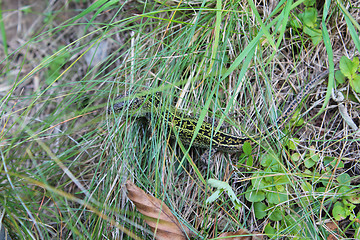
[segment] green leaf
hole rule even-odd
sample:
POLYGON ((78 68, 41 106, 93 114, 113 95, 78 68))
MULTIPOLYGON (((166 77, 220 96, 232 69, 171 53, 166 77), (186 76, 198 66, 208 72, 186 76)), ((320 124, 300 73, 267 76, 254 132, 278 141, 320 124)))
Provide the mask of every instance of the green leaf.
POLYGON ((301 18, 304 25, 310 28, 314 28, 316 27, 317 17, 317 12, 315 8, 311 7, 306 9, 305 10, 302 14, 299 14, 300 19, 301 18))
POLYGON ((304 182, 300 184, 302 185, 301 186, 304 191, 307 192, 311 193, 312 191, 312 185, 308 182, 304 182))
POLYGON ((326 166, 332 163, 332 162, 338 160, 334 157, 325 156, 324 159, 324 165, 326 166))
POLYGON ((271 175, 270 170, 271 169, 266 169, 266 171, 270 171, 266 174, 268 176, 264 176, 263 180, 265 188, 272 188, 272 186, 276 184, 275 181, 274 176, 271 175))
POLYGON ((284 192, 285 191, 285 187, 282 185, 276 185, 275 187, 278 192, 284 192))
POLYGON ((267 186, 267 182, 265 180, 265 173, 261 172, 259 172, 254 174, 251 180, 251 182, 254 187, 258 189, 262 189, 266 187, 267 186))
POLYGON ((290 25, 294 28, 301 28, 302 26, 301 20, 300 17, 292 17, 290 21, 290 25))
POLYGON ((312 41, 315 46, 319 44, 322 40, 322 31, 319 29, 311 28, 307 26, 304 26, 303 30, 304 32, 305 33, 310 36, 310 37, 312 41))
POLYGON ((355 74, 352 79, 349 80, 349 82, 352 88, 353 88, 356 93, 360 93, 360 75, 355 74))
POLYGON ((292 161, 296 162, 300 160, 301 156, 299 153, 295 153, 291 155, 291 157, 292 161))
POLYGON ((333 216, 336 221, 338 221, 346 218, 347 216, 345 212, 346 212, 346 210, 341 202, 336 202, 333 208, 332 213, 333 216))
POLYGON ((267 154, 261 156, 260 164, 264 167, 268 167, 273 163, 274 159, 272 156, 273 155, 267 154))
POLYGON ((286 184, 290 183, 290 182, 289 178, 285 175, 280 175, 278 176, 274 176, 274 180, 275 184, 279 185, 280 184, 286 184))
POLYGON ((255 202, 257 203, 254 203, 254 208, 255 216, 257 219, 261 219, 265 217, 267 215, 266 208, 267 210, 267 206, 263 203, 259 202, 255 202))
POLYGON ((311 145, 309 148, 309 156, 312 158, 315 154, 316 156, 316 150, 315 146, 311 145))
POLYGON ((216 190, 211 196, 207 198, 206 203, 207 204, 209 204, 217 200, 219 197, 221 193, 221 192, 220 190, 216 190))
POLYGON ((224 190, 225 189, 230 187, 228 183, 223 181, 221 181, 214 179, 211 178, 207 180, 207 182, 210 186, 215 188, 224 190))
POLYGON ((315 163, 319 162, 320 158, 321 157, 317 154, 315 154, 310 157, 315 163))
POLYGON ((307 7, 310 7, 315 5, 316 1, 317 0, 306 0, 302 3, 307 7))
MULTIPOLYGON (((284 216, 284 221, 289 230, 289 233, 293 234, 296 237, 299 237, 300 233, 303 229, 302 224, 303 223, 299 217, 295 215, 289 214, 284 216)), ((293 239, 295 239, 294 237, 293 239)), ((298 239, 300 238, 296 238, 298 239)))
POLYGON ((248 158, 248 156, 243 153, 241 153, 241 155, 239 157, 238 164, 240 164, 240 165, 245 163, 248 158))
POLYGON ((352 79, 352 77, 356 72, 359 65, 358 61, 359 62, 358 58, 354 58, 354 60, 352 61, 346 57, 344 56, 342 56, 340 60, 340 69, 344 76, 345 76, 350 79, 352 79), (356 59, 358 60, 355 60, 356 59))
POLYGON ((265 227, 265 228, 264 230, 266 235, 270 238, 274 237, 277 232, 277 230, 273 228, 270 224, 269 222, 265 227))
MULTIPOLYGON (((354 239, 360 239, 360 226, 358 225, 360 225, 358 222, 357 225, 355 225, 356 223, 354 225, 356 226, 354 236, 354 239)), ((359 215, 360 212, 359 212, 357 218, 360 219, 360 213, 359 215)))
POLYGON ((48 67, 45 77, 46 77, 45 83, 48 85, 52 84, 61 74, 60 70, 63 65, 65 64, 67 59, 70 58, 70 53, 66 51, 66 46, 61 45, 60 47, 59 45, 57 52, 52 55, 53 56, 48 56, 44 57, 43 62, 49 62, 45 65, 48 67))
POLYGON ((352 62, 354 64, 358 67, 359 67, 359 58, 355 57, 352 62))
POLYGON ((351 191, 351 188, 347 186, 341 186, 338 191, 340 193, 344 193, 345 194, 351 191))
POLYGON ((305 159, 304 164, 306 168, 310 168, 314 166, 316 163, 315 161, 314 161, 309 157, 305 159))
POLYGON ((353 194, 355 195, 351 195, 351 196, 347 198, 348 201, 354 204, 360 204, 360 194, 353 194))
POLYGON ((32 6, 24 6, 20 9, 18 9, 26 14, 33 13, 33 11, 31 7, 32 6))
POLYGON ((343 168, 344 168, 344 164, 343 161, 341 161, 338 163, 337 164, 337 159, 335 158, 333 159, 336 159, 329 164, 332 166, 333 169, 336 165, 338 169, 343 168))
POLYGON ((273 167, 279 165, 278 158, 273 154, 268 153, 268 154, 263 155, 261 159, 261 165, 264 167, 273 167))
POLYGON ((300 110, 301 109, 297 108, 294 113, 290 121, 293 122, 295 122, 299 119, 300 115, 300 110))
POLYGON ((269 192, 266 192, 266 199, 267 199, 269 203, 274 204, 279 204, 284 202, 288 200, 288 198, 287 194, 278 192, 271 191, 267 191, 269 192))
POLYGON ((319 187, 315 189, 315 192, 320 193, 325 193, 326 189, 325 187, 319 187))
POLYGON ((250 155, 247 160, 246 163, 246 164, 248 167, 252 167, 253 165, 253 157, 250 155))
POLYGON ((342 203, 344 204, 344 206, 348 208, 348 210, 352 211, 353 210, 355 209, 356 205, 355 205, 350 202, 346 200, 348 199, 344 199, 342 203))
POLYGON ((302 126, 303 125, 305 121, 304 118, 300 117, 302 118, 300 118, 296 121, 295 122, 295 126, 298 127, 302 126))
POLYGON ((247 190, 247 192, 245 194, 245 198, 250 202, 259 202, 265 199, 265 193, 261 190, 253 190, 253 188, 251 185, 247 190))
POLYGON ((336 70, 338 71, 335 71, 335 78, 337 82, 337 83, 341 84, 345 83, 345 76, 340 70, 336 70))
POLYGON ((46 77, 45 82, 48 85, 52 84, 57 78, 61 75, 59 71, 55 70, 49 69, 45 76, 46 77))
POLYGON ((282 211, 281 211, 278 209, 277 209, 271 213, 269 217, 270 220, 275 221, 281 221, 283 219, 283 215, 282 211))
MULTIPOLYGON (((222 190, 226 191, 230 199, 234 205, 236 209, 239 209, 241 202, 238 200, 236 195, 229 184, 227 182, 221 181, 214 179, 208 179, 207 182, 210 186, 217 188, 217 190, 221 191, 222 190)), ((211 195, 210 197, 212 197, 211 195)))
POLYGON ((336 178, 339 183, 345 185, 350 185, 351 180, 351 176, 350 178, 349 174, 345 173, 343 173, 336 178))
POLYGON ((325 167, 330 169, 330 170, 334 168, 336 166, 338 169, 343 168, 344 168, 344 164, 343 161, 340 161, 338 164, 338 159, 334 157, 330 157, 326 156, 325 158, 324 156, 324 163, 325 167), (329 167, 330 166, 332 167, 329 167))
POLYGON ((290 150, 296 150, 298 143, 299 145, 300 140, 297 138, 292 138, 287 141, 287 145, 290 150))
POLYGON ((252 151, 252 147, 250 143, 250 142, 247 141, 243 144, 242 149, 243 147, 243 152, 247 155, 251 155, 252 151))

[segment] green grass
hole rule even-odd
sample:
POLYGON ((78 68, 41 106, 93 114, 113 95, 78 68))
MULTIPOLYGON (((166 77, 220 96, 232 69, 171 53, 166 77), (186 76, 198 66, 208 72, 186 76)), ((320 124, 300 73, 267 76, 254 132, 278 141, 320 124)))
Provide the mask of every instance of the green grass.
MULTIPOLYGON (((346 125, 331 98, 331 91, 334 85, 332 72, 326 85, 321 83, 300 105, 300 123, 292 122, 282 129, 269 131, 298 90, 325 68, 332 71, 342 55, 352 57, 358 50, 359 29, 356 8, 347 9, 341 4, 326 2, 324 7, 330 10, 324 15, 319 11, 318 27, 322 29, 322 41, 315 46, 311 37, 289 23, 306 7, 298 2, 282 1, 277 5, 268 5, 267 1, 222 2, 218 1, 200 3, 182 2, 130 3, 121 6, 117 1, 97 1, 83 10, 84 5, 73 2, 69 7, 53 5, 54 16, 35 28, 32 35, 25 36, 20 47, 16 48, 12 44, 4 45, 1 78, 1 125, 0 202, 1 218, 13 239, 76 239, 151 238, 152 233, 127 197, 124 183, 129 179, 146 192, 164 201, 178 218, 188 226, 201 239, 217 237, 221 232, 237 231, 241 228, 266 234, 273 239, 325 239, 329 236, 328 222, 334 222, 339 239, 360 237, 359 223, 353 216, 359 217, 359 203, 348 198, 359 196, 358 138, 346 125), (162 92, 162 108, 175 107, 202 120, 214 116, 231 126, 225 130, 235 135, 248 136, 255 141, 249 154, 217 154, 212 158, 214 166, 205 166, 200 160, 203 149, 191 148, 171 139, 163 116, 154 113, 150 123, 134 119, 125 111, 113 115, 106 112, 116 96, 128 91, 134 95, 162 92), (216 179, 228 183, 241 204, 237 209, 227 193, 223 193, 212 203, 206 205, 206 200, 216 190, 207 184, 207 179, 216 179), (98 56, 91 48, 101 52, 107 50, 106 58, 97 61, 98 56), (261 219, 258 214, 259 209, 266 213, 261 219), (347 214, 339 217, 334 209, 347 214), (349 28, 350 34, 342 33, 349 28)), ((345 90, 345 96, 352 106, 347 109, 355 116, 359 103, 354 92, 345 90)), ((1 25, 2 40, 6 41, 6 25, 1 25)))

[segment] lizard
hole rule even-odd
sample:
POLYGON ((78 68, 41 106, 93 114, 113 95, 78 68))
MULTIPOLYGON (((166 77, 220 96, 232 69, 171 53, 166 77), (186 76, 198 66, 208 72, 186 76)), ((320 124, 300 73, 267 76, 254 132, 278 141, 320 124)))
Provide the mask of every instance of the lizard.
MULTIPOLYGON (((154 94, 136 97, 131 99, 129 95, 121 95, 117 97, 115 101, 120 99, 121 101, 108 108, 108 113, 117 113, 127 109, 130 114, 134 114, 135 118, 144 117, 149 121, 155 110, 158 114, 163 114, 167 119, 166 123, 172 131, 171 137, 176 139, 176 134, 184 145, 190 144, 192 139, 198 122, 197 118, 189 116, 182 112, 173 108, 168 109, 160 107, 161 105, 161 96, 158 92, 154 94)), ((208 149, 201 158, 205 163, 207 158, 218 151, 232 153, 241 152, 243 144, 247 141, 251 141, 251 138, 237 136, 224 132, 220 130, 215 133, 213 129, 213 124, 203 121, 199 130, 192 143, 192 146, 208 149), (209 150, 211 147, 211 153, 209 150)), ((304 97, 308 95, 312 87, 319 81, 328 75, 329 71, 327 70, 314 78, 309 82, 289 105, 282 115, 277 119, 277 125, 280 129, 291 119, 294 114, 296 109, 304 97)), ((271 131, 274 127, 271 127, 267 130, 271 131)))

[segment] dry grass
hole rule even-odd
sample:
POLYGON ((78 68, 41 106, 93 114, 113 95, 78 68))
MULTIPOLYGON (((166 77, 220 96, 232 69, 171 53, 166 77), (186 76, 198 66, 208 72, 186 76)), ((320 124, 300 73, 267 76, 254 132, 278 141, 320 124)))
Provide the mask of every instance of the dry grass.
MULTIPOLYGON (((300 126, 289 125, 270 134, 267 129, 276 124, 276 120, 289 103, 307 82, 325 69, 330 69, 344 56, 351 58, 360 56, 340 7, 334 2, 325 23, 329 37, 324 36, 332 50, 332 58, 323 41, 315 47, 308 35, 287 26, 276 51, 271 42, 277 43, 280 27, 271 22, 286 11, 292 15, 304 9, 302 5, 289 11, 282 5, 279 11, 276 1, 257 1, 256 6, 260 19, 248 1, 222 2, 223 12, 220 21, 216 21, 216 3, 186 2, 149 3, 145 5, 138 2, 115 3, 97 12, 104 2, 98 0, 96 9, 86 3, 77 2, 31 5, 29 14, 23 6, 10 6, 11 1, 4 1, 2 9, 13 9, 3 12, 8 51, 1 47, 1 64, 0 93, 2 98, 1 111, 0 217, 14 239, 43 239, 54 238, 83 239, 125 238, 122 227, 145 239, 151 236, 141 218, 127 198, 123 183, 130 178, 140 187, 163 201, 202 238, 216 237, 220 232, 235 231, 242 228, 263 233, 267 223, 279 228, 274 239, 295 237, 292 224, 254 217, 254 204, 245 198, 245 193, 259 172, 285 175, 289 180, 287 186, 288 200, 276 205, 269 205, 271 210, 279 209, 285 214, 298 214, 303 231, 298 237, 326 238, 329 232, 324 224, 332 221, 338 225, 338 239, 354 237, 359 228, 348 218, 341 221, 333 220, 331 212, 335 201, 342 198, 336 178, 345 172, 349 174, 354 193, 359 191, 359 138, 345 122, 338 109, 338 104, 328 95, 332 78, 317 86, 299 106, 305 123, 300 126), (256 139, 252 153, 254 159, 251 168, 239 160, 240 154, 216 154, 213 158, 214 166, 204 166, 199 160, 203 150, 192 147, 186 157, 176 141, 171 140, 163 118, 153 118, 150 124, 138 121, 122 113, 110 116, 105 110, 115 96, 126 91, 143 92, 162 92, 163 106, 176 106, 192 115, 221 118, 231 125, 226 131, 256 139), (204 204, 213 191, 205 182, 209 177, 228 182, 242 204, 241 209, 237 211, 225 193, 211 205, 204 204), (271 152, 282 165, 281 171, 273 173, 261 164, 271 152), (306 168, 303 163, 311 145, 320 158, 314 167, 306 168), (310 205, 304 198, 316 193, 305 191, 303 183, 309 183, 315 191, 319 186, 326 187, 310 205), (337 165, 328 171, 325 165, 328 158, 337 159, 337 165), (288 139, 296 138, 299 142, 294 150, 287 148, 288 139), (302 159, 295 163, 291 156, 298 152, 302 159), (262 23, 272 35, 262 34, 262 23)), ((339 87, 346 97, 345 105, 351 117, 359 125, 359 103, 357 94, 347 84, 339 87)), ((360 22, 359 3, 353 1, 349 11, 355 22, 360 22)), ((358 203, 352 213, 359 214, 358 203)), ((323 7, 317 6, 320 15, 323 7)))

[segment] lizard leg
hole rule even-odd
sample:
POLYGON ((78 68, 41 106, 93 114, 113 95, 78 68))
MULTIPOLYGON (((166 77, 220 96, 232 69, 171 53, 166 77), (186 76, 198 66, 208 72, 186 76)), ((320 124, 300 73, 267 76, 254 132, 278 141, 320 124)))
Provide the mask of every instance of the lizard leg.
POLYGON ((208 149, 201 155, 201 160, 204 164, 209 165, 213 165, 212 158, 212 157, 218 150, 215 148, 210 149, 212 150, 208 149))

